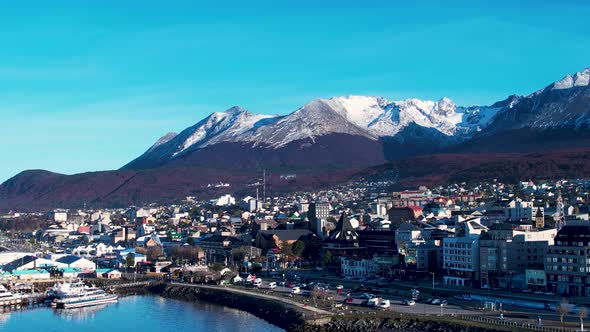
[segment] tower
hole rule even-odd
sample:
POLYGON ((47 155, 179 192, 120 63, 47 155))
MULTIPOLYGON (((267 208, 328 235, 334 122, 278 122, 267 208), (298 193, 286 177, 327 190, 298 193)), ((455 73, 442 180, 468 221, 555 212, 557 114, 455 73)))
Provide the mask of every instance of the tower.
POLYGON ((537 209, 536 213, 534 217, 535 225, 536 228, 544 228, 545 224, 544 221, 544 216, 541 208, 537 208, 537 209))
POLYGON ((565 215, 563 199, 562 196, 560 188, 558 191, 556 214, 557 219, 556 220, 556 227, 558 231, 565 226, 565 215))

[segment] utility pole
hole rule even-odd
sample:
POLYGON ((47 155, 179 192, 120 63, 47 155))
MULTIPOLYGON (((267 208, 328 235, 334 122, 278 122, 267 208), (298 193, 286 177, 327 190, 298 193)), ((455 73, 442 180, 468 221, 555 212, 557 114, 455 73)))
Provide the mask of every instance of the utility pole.
POLYGON ((264 199, 263 203, 267 202, 266 201, 266 182, 265 169, 263 169, 263 201, 264 199))
POLYGON ((429 272, 432 276, 432 295, 435 296, 435 273, 433 272, 429 272))

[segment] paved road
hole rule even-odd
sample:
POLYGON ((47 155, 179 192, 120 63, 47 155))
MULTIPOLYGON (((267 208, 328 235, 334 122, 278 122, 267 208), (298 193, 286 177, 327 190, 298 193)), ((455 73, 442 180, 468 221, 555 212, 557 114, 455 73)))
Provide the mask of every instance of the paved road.
MULTIPOLYGON (((403 306, 402 301, 407 298, 397 295, 393 295, 382 298, 391 300, 391 305, 388 310, 401 313, 422 314, 441 314, 441 307, 438 305, 431 305, 419 302, 412 306, 404 305, 403 306)), ((347 296, 343 295, 337 295, 334 290, 329 290, 326 296, 331 296, 335 303, 341 303, 345 306, 360 306, 364 300, 354 296, 351 303, 343 303, 347 296)), ((453 305, 444 305, 442 312, 444 314, 458 314, 465 315, 482 314, 478 311, 466 309, 453 305)), ((291 293, 291 288, 279 286, 271 290, 267 288, 269 283, 264 281, 260 289, 264 291, 269 291, 274 293, 287 294, 291 293)), ((308 296, 310 292, 302 289, 300 296, 308 296)), ((342 294, 346 294, 350 290, 345 290, 342 294)))
POLYGON ((333 313, 317 308, 300 303, 283 297, 280 297, 247 290, 230 287, 207 285, 198 285, 182 283, 173 282, 170 284, 181 286, 185 286, 197 288, 204 288, 220 290, 228 291, 234 293, 243 294, 278 301, 298 307, 318 314, 325 315, 333 315, 333 313))

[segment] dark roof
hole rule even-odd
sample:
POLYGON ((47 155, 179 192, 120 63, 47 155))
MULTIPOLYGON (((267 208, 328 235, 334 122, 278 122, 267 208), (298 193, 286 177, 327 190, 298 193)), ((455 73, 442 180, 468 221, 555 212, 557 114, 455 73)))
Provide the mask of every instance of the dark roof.
POLYGON ((557 241, 578 241, 586 242, 590 241, 590 225, 566 225, 558 232, 554 240, 557 241))
POLYGON ((25 265, 36 260, 38 258, 37 257, 29 255, 27 255, 13 261, 9 263, 4 265, 3 268, 4 271, 12 271, 16 269, 21 266, 25 265))
POLYGON ((56 260, 56 262, 63 263, 69 265, 81 259, 81 257, 70 255, 69 256, 65 256, 60 258, 56 260))
POLYGON ((332 242, 358 242, 358 235, 355 230, 352 226, 346 214, 343 212, 337 224, 335 229, 331 232, 329 238, 325 241, 332 242))
POLYGON ((261 231, 260 234, 266 238, 268 238, 273 235, 276 235, 280 240, 285 241, 295 241, 300 239, 301 237, 306 236, 312 232, 307 229, 292 229, 290 230, 273 230, 261 231))

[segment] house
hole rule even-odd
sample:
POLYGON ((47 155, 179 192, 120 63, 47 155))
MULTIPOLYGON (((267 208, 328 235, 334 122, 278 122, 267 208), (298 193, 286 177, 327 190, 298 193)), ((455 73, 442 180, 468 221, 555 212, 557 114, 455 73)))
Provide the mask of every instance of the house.
POLYGON ((349 257, 357 255, 365 249, 359 246, 359 239, 358 234, 351 224, 346 214, 343 212, 334 230, 330 234, 328 238, 324 240, 324 249, 329 252, 335 257, 349 257))
POLYGON ((96 278, 101 279, 120 279, 122 276, 122 274, 119 270, 115 269, 98 269, 95 271, 96 277, 96 278))
POLYGON ((409 207, 392 207, 388 212, 388 218, 391 223, 390 228, 396 228, 405 222, 412 221, 416 220, 416 215, 415 210, 409 207))
POLYGON ((63 278, 77 278, 79 274, 82 274, 82 270, 80 268, 74 267, 61 267, 63 268, 58 268, 58 271, 62 274, 63 278))
POLYGON ((233 236, 217 235, 212 235, 201 240, 199 244, 205 253, 206 261, 208 263, 222 263, 227 264, 234 259, 234 250, 247 244, 238 238, 233 236))
POLYGON ((341 258, 341 276, 350 276, 359 278, 363 278, 372 277, 376 274, 376 270, 375 263, 372 259, 350 258, 341 258))
POLYGON ((70 255, 59 258, 55 261, 64 264, 68 267, 73 267, 81 269, 82 271, 86 273, 94 271, 96 267, 96 265, 94 262, 89 260, 85 258, 79 257, 77 256, 70 255))
POLYGON ((55 268, 63 267, 67 267, 67 265, 63 263, 34 256, 30 255, 27 255, 6 264, 2 266, 2 270, 5 271, 12 272, 22 270, 28 270, 33 269, 44 268, 57 267, 55 268))
POLYGON ((43 269, 26 269, 24 270, 16 270, 12 272, 12 278, 18 280, 36 280, 49 279, 51 278, 50 274, 47 270, 43 269))

